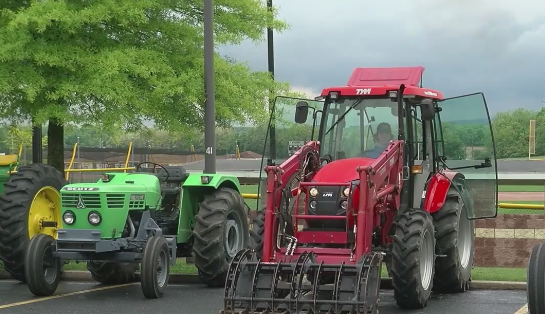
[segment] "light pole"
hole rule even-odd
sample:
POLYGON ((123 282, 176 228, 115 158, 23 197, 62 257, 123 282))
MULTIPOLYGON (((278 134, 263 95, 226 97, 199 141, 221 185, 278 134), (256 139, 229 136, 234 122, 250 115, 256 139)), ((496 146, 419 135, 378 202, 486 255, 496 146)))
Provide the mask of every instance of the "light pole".
MULTIPOLYGON (((270 157, 272 160, 276 159, 276 148, 275 125, 275 119, 274 114, 275 110, 273 109, 274 101, 273 88, 271 87, 269 94, 269 108, 271 116, 272 116, 270 128, 270 157)), ((274 82, 275 79, 274 68, 274 50, 273 31, 270 25, 267 29, 268 58, 268 70, 274 82)), ((267 7, 269 12, 272 12, 272 0, 267 0, 267 7)))
POLYGON ((205 106, 205 165, 203 173, 212 174, 216 174, 216 162, 215 139, 215 101, 214 78, 214 33, 213 16, 214 12, 213 7, 213 0, 204 0, 204 65, 205 95, 206 99, 205 106))

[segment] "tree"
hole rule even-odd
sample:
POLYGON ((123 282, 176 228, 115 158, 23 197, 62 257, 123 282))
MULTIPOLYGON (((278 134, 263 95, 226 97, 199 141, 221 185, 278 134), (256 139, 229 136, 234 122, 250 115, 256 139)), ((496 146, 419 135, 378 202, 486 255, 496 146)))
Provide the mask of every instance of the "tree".
MULTIPOLYGON (((202 129, 205 99, 203 73, 203 22, 202 1, 159 0, 29 1, 4 0, 0 5, 0 113, 16 122, 34 119, 38 125, 48 121, 48 163, 63 171, 63 141, 64 127, 67 122, 92 123, 106 132, 119 128, 132 132, 142 129, 145 120, 152 120, 157 128, 169 130, 202 129)), ((267 72, 251 72, 248 66, 215 54, 217 126, 225 127, 248 120, 257 121, 266 117, 264 100, 271 89, 277 94, 288 93, 287 84, 274 82, 267 72)), ((236 44, 247 38, 256 41, 262 40, 265 28, 270 27, 280 32, 288 27, 285 23, 276 19, 276 9, 269 12, 264 2, 259 0, 215 1, 215 38, 217 45, 236 44)))
POLYGON ((529 120, 534 119, 537 114, 533 111, 522 108, 519 108, 511 111, 497 113, 493 120, 493 129, 497 155, 498 158, 505 158, 524 157, 528 155, 528 142, 529 134, 528 130, 529 120))

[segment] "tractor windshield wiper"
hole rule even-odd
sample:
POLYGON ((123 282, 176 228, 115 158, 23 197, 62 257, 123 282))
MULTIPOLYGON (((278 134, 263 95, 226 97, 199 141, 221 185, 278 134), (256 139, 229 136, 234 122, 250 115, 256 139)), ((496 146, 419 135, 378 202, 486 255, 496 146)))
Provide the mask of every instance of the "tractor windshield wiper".
POLYGON ((348 113, 349 112, 363 101, 363 99, 358 99, 347 109, 338 119, 326 132, 324 135, 327 135, 338 123, 344 119, 344 118, 348 113))

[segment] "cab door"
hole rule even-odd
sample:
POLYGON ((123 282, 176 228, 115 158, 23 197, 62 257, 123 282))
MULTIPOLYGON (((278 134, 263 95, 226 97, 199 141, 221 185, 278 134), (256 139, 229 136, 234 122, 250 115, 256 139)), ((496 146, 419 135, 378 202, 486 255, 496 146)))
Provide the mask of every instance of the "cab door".
POLYGON ((445 161, 438 161, 437 166, 445 171, 458 172, 466 178, 457 182, 463 182, 460 191, 467 209, 468 219, 494 218, 497 214, 498 198, 498 177, 495 144, 488 107, 483 93, 475 93, 446 99, 438 103, 439 111, 435 118, 436 134, 436 141, 438 156, 442 156, 445 161))

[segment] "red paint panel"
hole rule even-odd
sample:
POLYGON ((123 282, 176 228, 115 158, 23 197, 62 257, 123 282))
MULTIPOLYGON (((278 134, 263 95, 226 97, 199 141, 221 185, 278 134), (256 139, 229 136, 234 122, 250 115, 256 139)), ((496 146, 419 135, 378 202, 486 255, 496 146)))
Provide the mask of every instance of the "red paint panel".
MULTIPOLYGON (((329 95, 330 92, 338 92, 340 96, 358 96, 362 97, 369 96, 388 96, 389 91, 397 91, 400 85, 392 85, 390 86, 372 86, 360 87, 344 86, 332 87, 326 88, 322 90, 321 96, 325 97, 329 95)), ((426 88, 410 87, 406 87, 403 93, 406 96, 418 96, 440 100, 444 99, 443 93, 437 90, 426 88)))
POLYGON ((419 83, 425 68, 421 66, 414 67, 404 67, 382 68, 355 68, 349 80, 347 85, 352 86, 369 86, 392 85, 399 85, 404 84, 407 86, 418 86, 419 83))
POLYGON ((364 167, 372 164, 376 160, 371 158, 357 157, 356 158, 352 158, 336 160, 329 163, 320 168, 318 172, 314 175, 313 181, 322 182, 347 182, 359 179, 359 175, 357 171, 357 167, 360 166, 364 167))
POLYGON ((350 255, 351 251, 350 249, 312 248, 296 248, 292 256, 286 256, 285 255, 286 250, 287 249, 283 248, 277 252, 275 261, 284 261, 284 258, 286 257, 287 261, 296 261, 303 252, 314 252, 317 258, 317 263, 325 262, 323 264, 339 264, 339 265, 343 262, 346 264, 356 264, 356 260, 350 262, 350 255))
POLYGON ((347 244, 348 240, 347 232, 340 232, 308 231, 303 231, 301 232, 297 232, 296 236, 299 243, 311 243, 332 244, 347 244))
POLYGON ((449 171, 446 171, 442 174, 436 173, 431 179, 426 192, 426 196, 424 204, 424 209, 429 212, 432 213, 437 211, 443 206, 446 199, 447 193, 451 185, 451 181, 457 173, 449 171))

